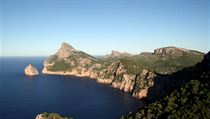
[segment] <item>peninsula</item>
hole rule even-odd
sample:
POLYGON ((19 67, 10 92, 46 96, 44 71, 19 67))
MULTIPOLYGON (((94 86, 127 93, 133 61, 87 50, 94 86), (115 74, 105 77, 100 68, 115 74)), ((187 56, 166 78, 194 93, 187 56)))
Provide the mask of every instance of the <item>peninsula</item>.
MULTIPOLYGON (((70 45, 66 43, 62 43, 61 48, 53 55, 47 58, 44 62, 44 67, 42 73, 46 74, 59 75, 72 75, 76 76, 89 77, 95 79, 98 83, 102 83, 107 84, 114 88, 117 88, 123 91, 131 94, 131 95, 140 99, 148 96, 148 89, 153 86, 155 81, 159 76, 164 75, 168 75, 184 68, 185 67, 193 66, 194 65, 202 60, 205 54, 197 51, 174 47, 166 47, 155 49, 153 53, 143 53, 135 55, 132 55, 128 53, 122 53, 115 51, 108 55, 103 58, 98 59, 82 51, 77 50, 70 45)), ((156 96, 161 97, 161 94, 157 93, 156 96)))

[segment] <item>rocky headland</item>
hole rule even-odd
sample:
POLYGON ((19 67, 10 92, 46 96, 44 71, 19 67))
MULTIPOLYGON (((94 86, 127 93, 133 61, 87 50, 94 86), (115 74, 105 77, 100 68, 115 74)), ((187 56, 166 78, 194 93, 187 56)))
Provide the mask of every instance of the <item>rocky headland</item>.
POLYGON ((122 53, 115 51, 110 55, 109 55, 104 58, 98 59, 84 52, 75 49, 70 45, 64 42, 58 52, 46 59, 44 63, 44 67, 42 73, 46 74, 61 75, 72 75, 76 76, 89 77, 97 80, 98 83, 102 83, 107 84, 114 88, 116 88, 129 93, 133 96, 140 99, 148 96, 148 89, 154 85, 154 82, 159 75, 168 75, 172 73, 182 69, 186 67, 192 66, 199 62, 203 59, 204 53, 196 51, 181 48, 171 47, 167 47, 155 49, 153 53, 143 53, 135 55, 131 55, 127 53, 122 53))
MULTIPOLYGON (((164 97, 159 100, 155 99, 155 101, 144 106, 139 109, 135 112, 130 112, 126 115, 122 115, 120 119, 141 119, 146 118, 150 119, 157 118, 193 118, 191 119, 197 118, 201 118, 208 119, 210 116, 209 109, 210 111, 210 89, 209 85, 210 85, 209 79, 210 75, 210 52, 204 56, 204 59, 200 62, 196 63, 196 65, 184 68, 178 71, 165 75, 157 74, 147 70, 143 70, 141 74, 135 76, 135 78, 131 76, 125 75, 127 80, 120 83, 119 84, 113 81, 111 82, 112 86, 121 89, 126 86, 128 90, 124 90, 125 92, 134 91, 133 87, 135 88, 137 84, 140 87, 145 87, 142 85, 148 84, 145 89, 140 89, 139 92, 132 92, 131 94, 135 95, 140 98, 144 97, 149 95, 147 93, 152 94, 150 93, 158 92, 158 95, 163 95, 160 93, 165 93, 164 97), (142 78, 136 82, 131 79, 139 79, 140 76, 142 78), (130 85, 126 85, 125 81, 130 81, 130 85)), ((60 119, 60 115, 55 113, 44 113, 38 115, 36 119, 49 119, 45 117, 53 117, 57 119, 60 119)), ((102 80, 104 79, 99 79, 102 80)))

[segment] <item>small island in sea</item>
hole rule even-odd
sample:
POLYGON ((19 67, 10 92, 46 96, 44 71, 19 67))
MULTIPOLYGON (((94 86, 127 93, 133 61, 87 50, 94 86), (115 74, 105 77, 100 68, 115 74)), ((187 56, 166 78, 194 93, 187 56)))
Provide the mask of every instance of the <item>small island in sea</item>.
POLYGON ((30 65, 26 66, 25 70, 24 68, 25 75, 32 76, 38 75, 40 73, 38 71, 33 65, 29 64, 30 65))

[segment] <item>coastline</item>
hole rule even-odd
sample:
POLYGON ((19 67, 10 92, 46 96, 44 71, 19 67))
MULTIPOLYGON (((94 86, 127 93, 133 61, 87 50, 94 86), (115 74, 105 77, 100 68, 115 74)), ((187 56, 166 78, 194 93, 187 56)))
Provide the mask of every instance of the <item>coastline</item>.
POLYGON ((110 79, 102 79, 98 78, 95 76, 91 75, 91 72, 88 76, 86 72, 84 76, 84 73, 80 74, 75 73, 75 71, 69 72, 57 71, 59 72, 49 71, 47 70, 45 66, 42 71, 42 74, 49 75, 54 75, 69 76, 82 77, 86 78, 85 77, 95 80, 96 80, 97 83, 110 85, 112 82, 112 80, 110 79))
POLYGON ((147 97, 148 90, 149 88, 144 89, 138 92, 132 93, 128 91, 130 90, 124 90, 124 88, 120 87, 114 83, 112 83, 112 79, 102 79, 98 78, 90 73, 89 75, 85 75, 88 73, 76 74, 75 71, 69 72, 58 71, 56 72, 52 71, 48 71, 45 66, 42 71, 42 74, 49 75, 54 75, 67 76, 71 76, 80 77, 89 78, 93 80, 97 80, 95 81, 100 84, 108 85, 112 88, 118 89, 119 90, 125 93, 128 93, 133 97, 140 100, 141 99, 147 97))

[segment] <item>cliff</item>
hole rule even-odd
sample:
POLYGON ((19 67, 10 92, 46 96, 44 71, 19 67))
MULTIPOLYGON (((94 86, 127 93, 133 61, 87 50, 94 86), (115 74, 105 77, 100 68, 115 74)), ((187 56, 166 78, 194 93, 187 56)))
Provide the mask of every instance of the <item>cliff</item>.
POLYGON ((156 100, 152 103, 140 109, 138 109, 138 111, 134 113, 131 112, 127 115, 120 118, 127 119, 145 119, 143 118, 152 119, 163 119, 170 118, 177 119, 175 118, 202 119, 209 119, 210 117, 210 80, 209 82, 210 76, 210 52, 208 53, 207 53, 202 61, 198 63, 194 66, 186 68, 183 69, 166 76, 162 76, 161 79, 167 78, 162 82, 154 82, 154 86, 149 88, 149 92, 154 93, 150 91, 158 84, 160 88, 160 83, 166 87, 166 85, 168 87, 163 89, 168 93, 161 99, 163 100, 156 100))
MULTIPOLYGON (((175 55, 174 51, 175 52, 179 53, 179 48, 172 49, 173 53, 171 53, 165 49, 161 51, 155 50, 154 53, 136 55, 128 57, 119 57, 117 58, 113 57, 98 59, 94 58, 94 57, 83 52, 75 49, 70 45, 64 42, 61 47, 57 53, 53 55, 46 59, 44 63, 44 67, 42 73, 46 74, 67 75, 83 76, 92 78, 96 79, 98 83, 104 83, 109 85, 112 87, 117 88, 125 92, 127 92, 134 96, 138 98, 142 98, 147 96, 148 89, 154 85, 154 81, 156 76, 162 74, 160 75, 170 74, 185 67, 191 66, 195 64, 203 59, 203 53, 196 52, 188 50, 182 50, 179 55, 175 55)), ((114 56, 120 56, 119 54, 114 56)))

